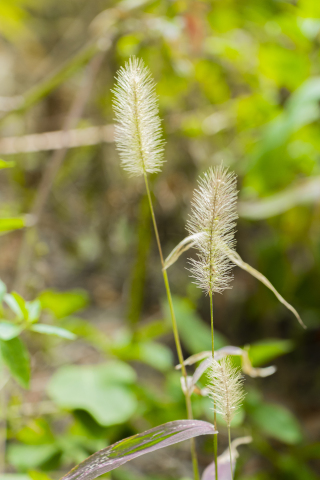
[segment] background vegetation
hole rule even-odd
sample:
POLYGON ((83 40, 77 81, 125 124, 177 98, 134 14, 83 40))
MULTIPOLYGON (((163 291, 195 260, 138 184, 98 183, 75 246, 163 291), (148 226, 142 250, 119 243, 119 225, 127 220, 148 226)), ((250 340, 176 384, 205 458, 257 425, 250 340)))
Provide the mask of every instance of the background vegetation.
MULTIPOLYGON (((56 479, 89 454, 121 438, 186 415, 178 372, 172 368, 177 362, 167 311, 164 287, 143 183, 128 178, 121 169, 113 141, 111 95, 115 72, 133 54, 142 57, 155 77, 166 140, 166 165, 153 182, 156 211, 165 255, 184 237, 192 191, 199 173, 222 161, 239 175, 238 250, 243 259, 263 273, 298 311, 308 327, 306 331, 263 285, 236 267, 233 289, 213 297, 218 345, 250 345, 249 353, 254 365, 276 364, 278 373, 265 379, 246 379, 247 398, 233 430, 239 434, 253 434, 254 443, 242 448, 236 474, 240 480, 315 479, 320 455, 319 365, 320 199, 319 111, 320 91, 320 4, 317 0, 279 1, 274 0, 174 1, 2 0, 0 4, 0 156, 9 163, 0 173, 0 275, 8 290, 22 295, 5 296, 5 286, 1 284, 2 318, 16 323, 1 323, 1 402, 0 479, 39 480, 56 479), (76 128, 72 135, 63 133, 76 128)), ((185 254, 169 271, 185 356, 210 348, 209 304, 187 275, 185 254)), ((192 467, 187 442, 175 449, 165 449, 112 472, 116 480, 191 478, 192 467)), ((193 396, 195 418, 213 419, 208 399, 193 396)), ((212 442, 201 439, 197 442, 201 468, 212 460, 212 442)), ((224 425, 220 425, 220 451, 228 444, 224 425)))

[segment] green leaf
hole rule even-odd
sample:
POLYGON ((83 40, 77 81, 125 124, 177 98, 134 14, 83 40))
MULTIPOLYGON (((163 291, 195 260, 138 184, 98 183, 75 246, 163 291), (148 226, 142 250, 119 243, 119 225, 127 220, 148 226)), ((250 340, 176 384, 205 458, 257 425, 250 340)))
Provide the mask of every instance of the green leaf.
POLYGON ((24 319, 27 320, 28 320, 28 311, 26 307, 26 303, 24 299, 17 293, 16 292, 12 292, 11 294, 12 296, 16 301, 22 313, 24 319))
POLYGON ((20 470, 26 470, 34 468, 39 467, 44 463, 54 456, 58 451, 56 446, 52 444, 33 445, 15 444, 9 444, 8 449, 8 459, 9 463, 15 467, 20 470))
POLYGON ((302 436, 300 426, 297 420, 291 412, 283 406, 275 404, 260 404, 253 409, 251 416, 256 425, 265 433, 287 444, 297 444, 302 440, 302 436))
POLYGON ((126 346, 120 349, 116 348, 111 349, 112 353, 122 359, 128 361, 133 361, 131 360, 139 361, 151 366, 156 369, 160 371, 166 371, 173 366, 173 356, 171 350, 166 346, 157 342, 150 342, 138 342, 129 346, 130 347, 126 346))
MULTIPOLYGON (((174 311, 175 311, 178 327, 182 342, 189 352, 193 354, 205 350, 211 350, 211 330, 209 325, 203 322, 192 304, 188 299, 175 296, 173 296, 174 311)), ((218 349, 227 344, 224 338, 220 333, 215 331, 215 348, 218 349)), ((167 303, 163 303, 163 307, 166 318, 169 323, 170 315, 169 307, 167 303)))
POLYGON ((13 294, 10 294, 8 293, 4 295, 4 300, 10 309, 14 312, 17 317, 21 320, 24 318, 24 308, 23 311, 19 303, 13 294))
POLYGON ((47 421, 43 418, 32 418, 29 420, 27 420, 21 430, 18 431, 16 435, 16 439, 20 442, 31 445, 36 445, 53 443, 54 439, 54 436, 47 421))
POLYGON ((34 470, 30 470, 29 469, 28 474, 31 479, 32 480, 51 480, 51 478, 45 473, 38 471, 34 470))
POLYGON ((31 330, 38 333, 58 336, 62 338, 73 340, 76 338, 76 335, 69 331, 63 328, 52 325, 38 323, 36 324, 31 326, 30 330, 31 330))
POLYGON ((139 340, 149 340, 162 336, 170 331, 169 325, 165 322, 162 320, 155 320, 143 325, 138 325, 137 332, 136 330, 135 337, 139 340))
POLYGON ((41 293, 39 297, 41 304, 43 309, 48 309, 54 314, 56 318, 62 318, 72 314, 73 313, 84 308, 88 305, 89 299, 87 292, 83 290, 76 290, 65 292, 60 292, 49 290, 41 293))
POLYGON ((14 323, 7 321, 3 320, 5 321, 0 321, 0 339, 5 340, 9 340, 16 337, 20 334, 22 330, 20 326, 14 324, 14 323))
POLYGON ((262 341, 251 344, 248 350, 250 360, 254 366, 259 366, 270 361, 271 360, 292 351, 294 347, 294 343, 290 340, 267 339, 262 341))
POLYGON ((37 299, 32 302, 26 302, 25 306, 27 310, 28 314, 28 321, 32 323, 38 320, 40 316, 41 310, 41 303, 39 299, 37 299))
POLYGON ((1 218, 0 221, 0 233, 3 232, 7 232, 13 230, 20 229, 24 227, 25 227, 25 218, 23 217, 14 217, 10 218, 1 218))
POLYGON ((1 159, 0 160, 0 169, 4 169, 11 168, 15 166, 15 162, 13 161, 5 161, 1 159))
POLYGON ((122 423, 128 420, 133 414, 137 407, 137 399, 129 387, 136 381, 136 375, 134 371, 128 364, 118 361, 114 361, 106 364, 87 366, 65 366, 60 368, 53 376, 48 387, 48 394, 59 407, 72 410, 79 409, 85 410, 92 415, 99 424, 106 426, 122 423))
POLYGON ((11 374, 19 384, 25 388, 29 388, 30 374, 30 366, 29 355, 27 350, 25 346, 19 337, 11 339, 7 341, 0 340, 0 345, 1 353, 3 360, 9 369, 11 374))

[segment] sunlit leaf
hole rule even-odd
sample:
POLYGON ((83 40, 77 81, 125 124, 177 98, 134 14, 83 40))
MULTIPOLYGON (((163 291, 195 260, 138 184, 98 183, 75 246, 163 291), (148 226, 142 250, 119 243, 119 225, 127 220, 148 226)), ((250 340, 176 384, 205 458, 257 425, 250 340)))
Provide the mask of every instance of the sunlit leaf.
POLYGON ((15 166, 15 162, 13 161, 5 161, 1 159, 0 160, 0 170, 3 169, 11 168, 15 166))
POLYGON ((35 332, 48 335, 52 335, 71 340, 74 340, 76 337, 76 335, 69 331, 63 328, 53 325, 51 325, 38 323, 34 325, 32 325, 30 329, 35 332))
POLYGON ((181 420, 168 423, 125 439, 96 453, 80 464, 63 477, 63 480, 91 480, 103 474, 113 470, 121 465, 142 455, 180 442, 200 435, 212 434, 216 433, 212 424, 203 421, 191 420, 181 420))
POLYGON ((19 384, 25 388, 28 388, 29 384, 30 376, 30 366, 29 355, 27 350, 25 346, 19 337, 15 337, 7 341, 0 340, 0 345, 1 355, 11 374, 15 378, 19 384))
POLYGON ((23 217, 14 217, 10 218, 1 218, 0 221, 0 233, 18 229, 25 227, 25 218, 23 217))

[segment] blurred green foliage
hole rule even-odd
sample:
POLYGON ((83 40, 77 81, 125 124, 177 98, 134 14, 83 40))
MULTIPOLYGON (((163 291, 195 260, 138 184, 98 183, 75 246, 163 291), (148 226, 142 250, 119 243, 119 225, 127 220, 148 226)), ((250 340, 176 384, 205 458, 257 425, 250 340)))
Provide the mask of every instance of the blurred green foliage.
MULTIPOLYGON (((159 229, 165 255, 185 236, 185 225, 197 176, 212 165, 223 161, 239 175, 239 200, 238 249, 243 259, 261 271, 299 312, 309 329, 305 332, 265 287, 236 268, 233 289, 214 299, 217 348, 224 345, 245 346, 255 368, 273 361, 279 370, 266 379, 246 379, 247 397, 234 426, 235 435, 253 434, 253 445, 242 447, 236 473, 239 480, 316 479, 320 455, 317 433, 319 414, 319 329, 320 307, 318 287, 320 279, 320 146, 319 123, 320 77, 320 3, 316 0, 279 1, 273 0, 148 1, 2 0, 0 4, 0 98, 1 138, 61 130, 76 92, 80 89, 92 58, 103 50, 106 54, 78 128, 83 128, 113 123, 111 90, 116 70, 132 55, 142 56, 156 79, 166 141, 166 163, 163 173, 152 180, 159 229)), ((112 141, 70 149, 58 173, 40 222, 36 226, 29 215, 51 155, 41 148, 5 155, 4 143, 0 139, 0 231, 1 237, 0 274, 11 293, 0 283, 1 308, 0 331, 1 366, 0 389, 0 480, 55 480, 88 455, 124 437, 171 420, 186 417, 175 354, 156 247, 153 237, 143 185, 122 173, 112 141), (25 232, 33 255, 23 287, 14 292, 25 232)), ((185 357, 211 348, 208 300, 192 285, 185 268, 186 254, 169 271, 185 357)), ((175 462, 168 461, 170 450, 112 473, 117 480, 191 478, 191 461, 183 449, 174 451, 175 462)), ((209 399, 193 395, 194 417, 213 420, 209 399)), ((201 439, 198 443, 202 468, 212 461, 212 442, 201 439)), ((227 446, 226 431, 221 423, 219 450, 227 446)))

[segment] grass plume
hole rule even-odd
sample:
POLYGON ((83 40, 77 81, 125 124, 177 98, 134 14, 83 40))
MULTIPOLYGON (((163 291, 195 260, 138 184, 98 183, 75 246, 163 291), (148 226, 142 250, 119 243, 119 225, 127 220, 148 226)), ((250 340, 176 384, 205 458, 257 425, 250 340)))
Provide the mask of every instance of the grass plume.
POLYGON ((198 259, 190 259, 190 271, 197 285, 208 294, 216 292, 221 293, 228 287, 232 277, 230 272, 232 264, 221 246, 225 245, 234 250, 235 242, 235 224, 238 217, 236 210, 237 193, 236 186, 236 175, 221 165, 214 168, 210 168, 199 181, 199 186, 194 192, 192 203, 192 211, 187 226, 190 235, 197 235, 195 245, 198 250, 198 259))
POLYGON ((154 173, 159 172, 164 161, 164 141, 162 137, 161 120, 159 116, 158 101, 155 91, 155 84, 148 69, 144 64, 143 60, 132 56, 124 66, 119 69, 116 79, 117 83, 113 91, 114 95, 113 106, 116 121, 115 132, 115 142, 120 155, 123 168, 132 176, 138 176, 148 173, 154 173))
POLYGON ((210 391, 210 395, 214 402, 215 406, 216 412, 222 415, 228 427, 230 427, 232 419, 242 403, 244 397, 243 388, 243 378, 239 369, 233 367, 232 362, 229 356, 223 358, 219 361, 213 360, 208 376, 209 382, 208 387, 210 391))
MULTIPOLYGON (((231 476, 233 480, 233 466, 231 439, 231 423, 234 416, 241 405, 244 398, 243 383, 243 378, 240 369, 234 368, 230 357, 224 357, 219 362, 213 359, 212 362, 208 377, 209 381, 208 387, 209 389, 209 394, 213 401, 215 414, 218 413, 222 415, 227 425, 228 431, 231 476)), ((218 461, 216 457, 215 462, 216 468, 218 461)), ((217 477, 217 469, 216 471, 216 479, 217 477)))

